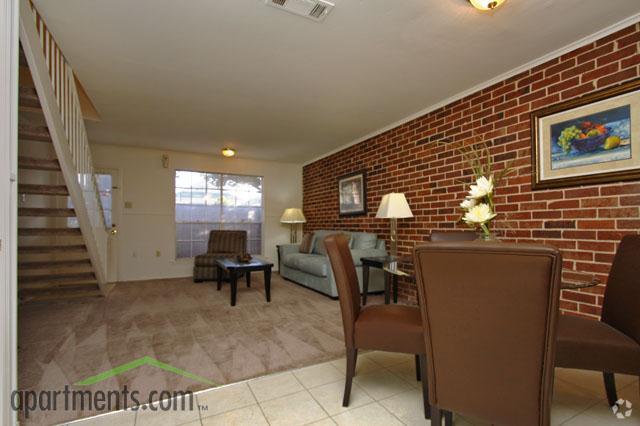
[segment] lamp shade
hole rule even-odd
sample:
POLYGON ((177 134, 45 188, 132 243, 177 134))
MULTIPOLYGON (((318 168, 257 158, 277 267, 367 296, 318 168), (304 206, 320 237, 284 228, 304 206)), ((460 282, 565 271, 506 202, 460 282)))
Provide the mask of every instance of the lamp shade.
POLYGON ((384 195, 376 215, 376 218, 409 218, 414 217, 403 193, 390 193, 385 195, 384 195))
POLYGON ((303 214, 302 210, 298 208, 287 208, 281 217, 280 222, 283 223, 305 223, 306 219, 303 214))

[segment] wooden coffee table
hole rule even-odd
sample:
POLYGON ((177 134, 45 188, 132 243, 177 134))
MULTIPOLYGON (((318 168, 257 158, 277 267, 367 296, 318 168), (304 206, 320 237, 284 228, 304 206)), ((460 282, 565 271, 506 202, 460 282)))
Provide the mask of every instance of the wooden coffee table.
POLYGON ((231 289, 231 306, 236 306, 237 290, 237 282, 239 274, 245 274, 247 287, 251 287, 251 272, 260 271, 264 271, 264 283, 267 303, 271 301, 270 289, 271 271, 274 264, 261 259, 254 258, 249 262, 239 262, 235 259, 229 258, 217 259, 218 276, 217 280, 217 290, 221 290, 223 276, 225 270, 229 273, 231 289))

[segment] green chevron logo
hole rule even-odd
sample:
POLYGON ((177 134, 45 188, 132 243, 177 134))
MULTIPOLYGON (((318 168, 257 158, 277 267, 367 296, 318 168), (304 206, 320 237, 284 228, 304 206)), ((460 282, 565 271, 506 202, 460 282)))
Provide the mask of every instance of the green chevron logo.
POLYGON ((138 359, 93 376, 89 377, 74 384, 78 386, 87 386, 95 384, 142 366, 147 365, 159 368, 166 371, 200 382, 210 385, 216 386, 215 383, 207 379, 180 369, 147 356, 138 359))

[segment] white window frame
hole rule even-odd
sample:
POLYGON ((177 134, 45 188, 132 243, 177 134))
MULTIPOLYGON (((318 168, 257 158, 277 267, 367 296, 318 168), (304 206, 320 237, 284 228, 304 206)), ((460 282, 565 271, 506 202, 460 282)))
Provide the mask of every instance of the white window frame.
POLYGON ((174 208, 173 213, 174 230, 173 241, 173 257, 175 262, 192 261, 195 257, 177 257, 177 228, 178 222, 176 221, 175 182, 175 178, 176 172, 182 171, 189 172, 213 174, 251 177, 258 177, 262 179, 261 203, 262 213, 262 220, 260 230, 260 254, 257 256, 264 256, 265 240, 265 230, 266 218, 265 214, 266 210, 265 201, 265 177, 262 175, 231 172, 224 172, 209 170, 184 168, 173 168, 172 184, 173 192, 173 204, 174 208))

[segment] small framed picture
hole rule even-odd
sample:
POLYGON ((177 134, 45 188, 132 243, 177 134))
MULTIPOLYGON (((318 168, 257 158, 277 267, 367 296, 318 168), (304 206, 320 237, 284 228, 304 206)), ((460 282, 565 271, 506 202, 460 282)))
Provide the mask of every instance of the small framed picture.
POLYGON ((366 170, 362 170, 357 172, 347 175, 338 178, 339 202, 339 214, 342 216, 351 216, 367 214, 366 176, 366 170))
POLYGON ((636 80, 573 100, 562 103, 531 113, 532 133, 532 189, 541 189, 628 180, 640 179, 640 80, 636 80))

